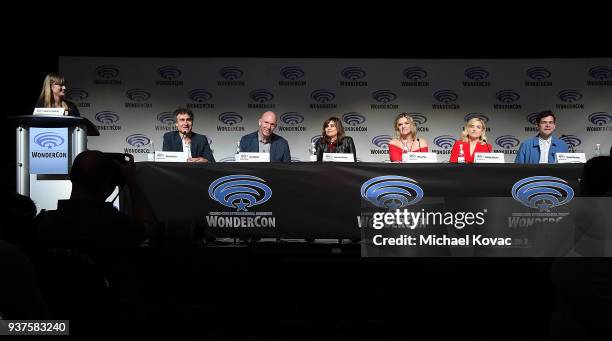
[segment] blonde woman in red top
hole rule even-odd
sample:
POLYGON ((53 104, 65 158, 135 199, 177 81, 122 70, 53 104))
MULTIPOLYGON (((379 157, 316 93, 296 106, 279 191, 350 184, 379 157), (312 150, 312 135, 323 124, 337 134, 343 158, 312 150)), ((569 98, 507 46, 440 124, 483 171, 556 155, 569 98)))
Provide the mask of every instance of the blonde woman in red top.
POLYGON ((450 159, 450 163, 473 163, 474 159, 474 154, 478 152, 486 152, 488 153, 492 151, 492 146, 486 143, 487 139, 486 134, 486 126, 484 121, 479 118, 475 117, 466 122, 464 129, 459 140, 456 141, 452 149, 450 159), (462 150, 463 152, 463 162, 460 158, 462 150))
POLYGON ((429 152, 427 141, 423 138, 416 138, 416 124, 412 118, 408 113, 401 113, 396 118, 394 124, 394 138, 389 143, 389 154, 391 162, 402 162, 402 153, 415 152, 429 152))

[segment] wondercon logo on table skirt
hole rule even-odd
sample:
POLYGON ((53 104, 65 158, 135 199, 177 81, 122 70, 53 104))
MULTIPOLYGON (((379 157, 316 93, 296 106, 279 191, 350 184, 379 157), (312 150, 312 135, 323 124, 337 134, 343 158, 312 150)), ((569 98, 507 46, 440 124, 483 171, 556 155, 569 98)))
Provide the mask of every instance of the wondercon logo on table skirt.
POLYGON ((214 200, 227 207, 234 208, 238 211, 247 211, 248 208, 265 203, 272 197, 272 191, 270 187, 266 185, 264 180, 258 177, 249 175, 228 175, 220 178, 211 183, 208 190, 209 196, 214 200))
POLYGON ((388 175, 373 178, 363 183, 360 191, 362 198, 376 206, 393 210, 416 204, 423 198, 424 193, 422 188, 418 186, 416 181, 407 177, 392 175, 388 175))
POLYGON ((565 180, 556 177, 548 176, 535 176, 522 179, 514 184, 512 188, 512 195, 514 199, 529 208, 537 208, 542 212, 550 212, 551 208, 567 204, 574 198, 574 191, 565 180))

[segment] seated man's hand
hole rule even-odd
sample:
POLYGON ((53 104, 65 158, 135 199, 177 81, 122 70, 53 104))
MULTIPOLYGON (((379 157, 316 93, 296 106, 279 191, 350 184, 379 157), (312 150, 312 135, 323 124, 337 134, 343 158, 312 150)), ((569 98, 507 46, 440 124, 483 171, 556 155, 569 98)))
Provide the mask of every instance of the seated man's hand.
POLYGON ((202 157, 196 157, 194 158, 187 158, 187 162, 208 162, 208 160, 206 158, 202 157))

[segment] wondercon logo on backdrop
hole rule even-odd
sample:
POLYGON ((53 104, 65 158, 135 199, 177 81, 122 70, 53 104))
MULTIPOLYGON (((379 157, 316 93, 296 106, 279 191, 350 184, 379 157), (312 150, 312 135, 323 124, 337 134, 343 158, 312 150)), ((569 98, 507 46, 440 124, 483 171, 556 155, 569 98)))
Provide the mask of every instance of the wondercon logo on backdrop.
POLYGON ((189 98, 193 101, 199 103, 201 103, 209 101, 213 96, 211 93, 204 89, 194 89, 188 92, 188 94, 189 98))
POLYGON ((304 77, 305 73, 300 67, 294 66, 287 66, 289 67, 285 67, 280 70, 280 74, 283 78, 294 81, 300 79, 304 77))
POLYGON ((95 71, 96 75, 103 79, 104 79, 108 80, 117 78, 120 73, 120 71, 116 66, 112 65, 103 65, 96 67, 95 71))
POLYGON ((175 66, 167 65, 169 66, 163 66, 157 69, 158 74, 164 79, 169 80, 171 80, 176 79, 182 75, 182 72, 175 66))
POLYGON ((603 81, 612 78, 612 70, 610 67, 604 66, 598 66, 591 68, 588 72, 591 77, 598 80, 603 81))
POLYGON ((498 101, 502 103, 513 103, 519 100, 520 99, 520 95, 512 90, 502 90, 497 92, 495 96, 498 101))
POLYGON ((481 113, 469 113, 464 117, 464 121, 467 122, 473 118, 478 118, 484 122, 484 123, 488 123, 489 119, 487 116, 481 113))
POLYGON ((304 121, 304 117, 300 114, 296 112, 289 112, 282 114, 280 117, 280 121, 288 125, 290 125, 294 126, 299 124, 303 122, 304 121))
POLYGON ((310 141, 316 145, 321 138, 322 138, 322 135, 316 135, 312 137, 310 141))
POLYGON ((348 112, 350 113, 343 114, 342 117, 342 121, 346 124, 350 126, 356 126, 365 123, 366 119, 362 114, 355 112, 348 112))
POLYGON ((238 211, 246 211, 251 207, 265 203, 272 197, 272 190, 265 183, 264 179, 250 175, 228 175, 220 178, 214 181, 209 187, 208 191, 210 198, 227 207, 234 208, 238 211))
POLYGON ((578 101, 583 97, 581 93, 575 90, 571 89, 567 89, 560 91, 558 94, 559 100, 560 98, 563 102, 572 103, 578 101))
POLYGON ((427 122, 427 118, 424 114, 418 113, 412 113, 408 115, 412 118, 412 120, 418 125, 422 125, 426 123, 427 122))
POLYGON ((559 206, 569 203, 574 198, 574 191, 565 180, 556 177, 548 176, 535 176, 522 179, 514 184, 512 188, 512 195, 514 199, 529 208, 536 208, 543 212, 550 212, 550 209, 559 206))
POLYGON ((176 117, 173 112, 162 112, 157 115, 157 121, 165 125, 171 125, 175 123, 175 117, 176 117))
POLYGON ((571 147, 574 148, 580 145, 581 143, 581 141, 577 136, 573 135, 560 135, 562 136, 558 137, 571 147))
POLYGON ((88 92, 81 88, 71 88, 66 90, 65 94, 66 98, 72 101, 78 102, 88 98, 88 92))
POLYGON ((503 135, 498 137, 495 141, 496 144, 501 147, 504 148, 508 149, 517 147, 520 143, 520 142, 515 136, 509 135, 503 135))
POLYGON ((413 205, 420 201, 424 195, 423 189, 417 185, 417 181, 407 177, 392 175, 386 175, 373 178, 363 183, 360 192, 363 199, 378 207, 394 210, 413 205))
POLYGON ((314 100, 319 103, 325 103, 333 101, 335 99, 335 95, 333 91, 324 89, 320 89, 312 92, 310 97, 314 100))
POLYGON ((598 126, 601 126, 609 124, 612 120, 612 115, 606 112, 596 112, 594 113, 593 113, 588 116, 588 120, 592 123, 598 126))
POLYGON ((130 145, 137 148, 140 148, 144 146, 149 145, 151 141, 146 135, 142 134, 133 134, 126 137, 126 142, 130 145))
POLYGON ((445 103, 450 103, 455 101, 458 99, 458 95, 454 92, 451 90, 440 90, 435 92, 433 96, 438 102, 445 103))
POLYGON ((377 135, 379 136, 375 136, 372 140, 372 144, 379 148, 386 149, 388 149, 389 142, 392 140, 391 136, 387 135, 377 135))
POLYGON ((551 76, 551 72, 545 68, 543 67, 531 67, 533 68, 529 68, 526 72, 526 75, 531 79, 533 80, 540 81, 547 79, 551 76))
POLYGON ((95 114, 95 120, 101 124, 110 125, 118 122, 120 117, 117 113, 110 111, 102 111, 95 114))
POLYGON ((219 74, 223 79, 231 81, 236 80, 237 80, 243 77, 244 73, 241 69, 241 68, 233 66, 226 66, 228 67, 224 67, 219 70, 219 74))
POLYGON ((453 137, 449 135, 442 135, 434 138, 433 143, 437 146, 444 149, 448 149, 452 148, 452 147, 456 141, 457 140, 453 137))
POLYGON ((243 116, 236 112, 223 112, 225 113, 221 113, 218 117, 219 121, 223 123, 224 124, 232 126, 243 121, 243 116))
POLYGON ((464 75, 469 79, 476 81, 480 81, 488 78, 489 77, 489 73, 485 68, 481 67, 472 67, 465 70, 464 75))
POLYGON ((59 134, 51 132, 45 132, 37 134, 34 138, 34 143, 41 147, 49 149, 55 148, 64 144, 64 140, 59 134))
POLYGON ((422 80, 426 78, 427 78, 428 74, 423 68, 419 67, 410 67, 405 69, 404 69, 402 73, 407 79, 415 81, 422 80))
POLYGON ((360 67, 345 67, 341 72, 341 74, 344 78, 355 81, 363 78, 366 76, 366 72, 360 67))
POLYGON ((397 95, 396 94, 389 90, 379 90, 372 93, 372 98, 376 100, 377 102, 386 103, 391 102, 397 99, 397 95))
POLYGON ((249 97, 254 101, 260 103, 265 103, 269 102, 274 98, 274 94, 270 91, 266 89, 257 89, 250 92, 249 97))
POLYGON ((150 93, 143 89, 134 88, 127 91, 126 92, 126 97, 131 100, 135 102, 143 102, 147 100, 151 97, 150 93))

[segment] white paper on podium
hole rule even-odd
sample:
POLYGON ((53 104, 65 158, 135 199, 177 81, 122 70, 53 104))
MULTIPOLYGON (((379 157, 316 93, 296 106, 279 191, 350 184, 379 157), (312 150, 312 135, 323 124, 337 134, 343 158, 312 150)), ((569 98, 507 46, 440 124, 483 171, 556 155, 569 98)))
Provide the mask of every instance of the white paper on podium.
POLYGON ((585 153, 556 153, 557 164, 558 163, 586 163, 586 158, 585 153))
POLYGON ((323 162, 354 162, 354 155, 351 153, 323 153, 323 162))
POLYGON ((155 162, 186 162, 187 160, 187 154, 184 152, 179 152, 159 151, 155 151, 155 162))
POLYGON ((242 152, 238 154, 236 161, 237 162, 270 162, 270 155, 269 153, 249 152, 242 152))
POLYGON ((32 115, 49 116, 64 116, 65 109, 63 108, 35 108, 32 115))
POLYGON ((505 163, 504 153, 484 153, 478 152, 474 154, 474 163, 505 163))
POLYGON ((431 152, 410 152, 402 154, 402 162, 405 163, 437 163, 437 153, 431 152))

